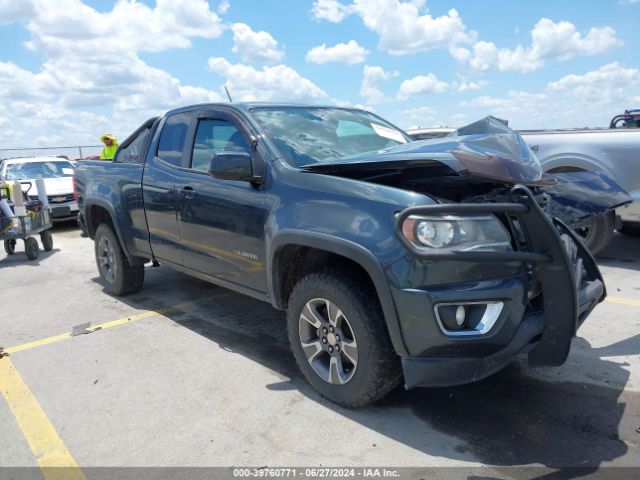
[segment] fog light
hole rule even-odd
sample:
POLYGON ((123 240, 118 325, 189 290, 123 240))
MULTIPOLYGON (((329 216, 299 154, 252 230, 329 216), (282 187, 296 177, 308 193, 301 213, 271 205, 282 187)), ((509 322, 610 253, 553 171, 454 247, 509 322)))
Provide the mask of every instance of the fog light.
POLYGON ((442 305, 438 307, 437 312, 438 317, 446 330, 451 331, 458 331, 465 328, 467 319, 467 312, 465 306, 458 304, 450 304, 448 305, 442 305))
POLYGON ((437 322, 442 332, 448 336, 464 336, 483 335, 489 333, 500 316, 504 306, 503 301, 475 301, 477 302, 451 303, 441 303, 436 305, 434 309, 437 322))
POLYGON ((455 319, 458 326, 461 327, 464 325, 466 318, 466 311, 465 306, 461 305, 457 307, 455 314, 455 319))

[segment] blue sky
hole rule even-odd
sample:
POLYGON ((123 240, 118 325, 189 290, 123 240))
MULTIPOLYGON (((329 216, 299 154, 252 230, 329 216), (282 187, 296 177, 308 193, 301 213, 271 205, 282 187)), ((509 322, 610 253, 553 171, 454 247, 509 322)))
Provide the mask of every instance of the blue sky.
POLYGON ((188 103, 224 100, 224 84, 236 100, 294 101, 357 106, 371 109, 402 127, 446 125, 457 126, 490 114, 506 118, 517 128, 605 126, 611 116, 628 108, 640 108, 640 55, 637 48, 637 27, 640 22, 640 0, 545 1, 529 2, 411 0, 191 0, 125 1, 69 0, 0 0, 0 128, 6 133, 0 147, 92 143, 105 130, 123 138, 145 118, 188 103))

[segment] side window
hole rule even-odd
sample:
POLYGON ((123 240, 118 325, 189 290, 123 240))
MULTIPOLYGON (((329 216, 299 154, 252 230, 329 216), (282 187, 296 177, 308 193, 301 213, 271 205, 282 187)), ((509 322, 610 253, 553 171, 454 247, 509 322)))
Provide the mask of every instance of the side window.
POLYGON ((119 148, 117 152, 117 161, 124 163, 133 163, 137 164, 144 163, 144 148, 146 145, 151 130, 147 128, 140 132, 136 138, 125 148, 119 148))
POLYGON ((204 119, 199 121, 196 133, 191 163, 191 168, 198 170, 207 171, 213 154, 225 151, 237 151, 250 153, 250 148, 241 132, 232 123, 225 120, 204 119))
POLYGON ((181 166, 182 155, 191 116, 191 112, 187 112, 173 115, 168 118, 163 126, 158 145, 157 156, 161 159, 173 165, 177 166, 181 166))

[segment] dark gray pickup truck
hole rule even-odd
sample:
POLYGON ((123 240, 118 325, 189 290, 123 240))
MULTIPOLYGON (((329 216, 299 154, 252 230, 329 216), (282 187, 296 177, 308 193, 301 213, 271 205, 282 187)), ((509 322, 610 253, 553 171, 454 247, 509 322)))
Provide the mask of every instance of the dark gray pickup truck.
POLYGON ((277 104, 209 104, 178 109, 146 122, 122 144, 113 162, 79 162, 75 179, 81 224, 95 243, 96 262, 107 292, 118 296, 136 292, 143 285, 145 263, 162 264, 259 299, 287 312, 287 329, 293 355, 308 382, 325 397, 349 407, 362 406, 383 397, 403 380, 406 387, 454 385, 479 380, 501 369, 517 355, 526 353, 532 365, 560 365, 566 360, 575 331, 606 294, 596 262, 565 222, 605 212, 629 202, 629 197, 607 177, 587 172, 547 175, 519 135, 491 117, 459 130, 459 136, 415 143, 406 133, 375 115, 358 109, 277 104))

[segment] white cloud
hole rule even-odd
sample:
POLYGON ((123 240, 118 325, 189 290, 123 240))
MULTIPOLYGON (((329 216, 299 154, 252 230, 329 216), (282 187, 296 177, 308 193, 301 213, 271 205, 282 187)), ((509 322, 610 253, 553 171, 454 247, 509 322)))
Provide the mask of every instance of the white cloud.
POLYGON ((489 82, 483 81, 474 82, 470 81, 466 82, 454 83, 453 88, 458 92, 462 92, 475 90, 479 90, 487 86, 489 82))
POLYGON ((223 57, 213 57, 208 60, 208 69, 227 79, 225 85, 229 90, 233 98, 243 101, 303 100, 312 100, 325 97, 326 93, 311 81, 286 65, 266 66, 259 70, 251 66, 242 64, 232 64, 223 57))
POLYGON ((315 47, 308 51, 305 59, 310 62, 321 64, 332 62, 337 62, 351 64, 355 64, 364 62, 369 51, 361 46, 353 39, 346 43, 339 43, 332 47, 328 47, 324 44, 315 47))
MULTIPOLYGON (((102 131, 110 131, 121 138, 129 134, 145 118, 176 106, 222 99, 217 91, 186 84, 164 70, 149 66, 139 56, 140 52, 190 47, 192 38, 215 39, 223 33, 223 24, 205 0, 196 0, 186 3, 175 0, 158 0, 153 8, 131 0, 120 0, 109 12, 101 13, 78 0, 61 0, 54 2, 24 0, 16 3, 24 7, 29 16, 22 19, 31 37, 27 45, 43 58, 41 68, 32 71, 8 62, 0 62, 0 105, 4 106, 12 131, 22 132, 22 142, 32 142, 96 143, 102 131)), ((7 11, 0 7, 1 16, 7 11)))
POLYGON ((34 11, 34 6, 30 1, 8 0, 0 0, 0 25, 6 24, 26 19, 32 15, 34 11))
POLYGON ((363 69, 363 78, 359 95, 366 99, 367 103, 372 104, 380 103, 386 99, 385 94, 378 88, 382 83, 399 74, 398 71, 388 72, 378 66, 373 66, 365 65, 363 69))
POLYGON ((229 0, 222 0, 219 5, 217 9, 217 12, 222 15, 226 14, 230 8, 230 4, 229 0))
POLYGON ((432 72, 427 75, 419 75, 403 81, 398 92, 398 98, 403 100, 409 98, 410 96, 428 93, 444 93, 449 89, 449 85, 445 82, 440 80, 432 72))
POLYGON ((340 22, 349 14, 354 13, 360 16, 365 26, 379 36, 379 49, 394 55, 401 55, 419 52, 441 47, 454 46, 461 43, 469 43, 475 40, 476 33, 468 30, 456 10, 451 8, 446 14, 438 17, 433 17, 425 7, 425 0, 414 0, 407 2, 396 0, 354 0, 349 4, 343 4, 334 0, 316 0, 313 5, 312 12, 314 18, 327 20, 336 23, 340 22))
POLYGON ((568 75, 556 81, 549 82, 544 90, 539 92, 529 92, 514 90, 510 91, 504 97, 480 96, 468 102, 462 102, 460 106, 466 108, 477 108, 481 115, 491 114, 510 120, 510 124, 518 128, 544 128, 598 126, 606 126, 611 117, 619 112, 640 87, 640 69, 623 66, 615 62, 581 75, 575 74, 568 75))
POLYGON ((548 84, 546 90, 549 92, 560 92, 574 96, 579 96, 587 98, 594 98, 610 95, 618 95, 622 96, 629 86, 640 85, 640 71, 636 68, 627 68, 622 66, 617 62, 613 62, 583 75, 571 74, 548 84))
POLYGON ((350 14, 350 8, 335 0, 316 0, 312 7, 312 17, 317 20, 326 20, 333 23, 338 23, 342 21, 346 15, 350 14))
POLYGON ((578 55, 595 55, 606 51, 615 46, 622 45, 622 41, 617 38, 615 30, 608 26, 592 28, 587 33, 580 33, 572 23, 566 21, 556 22, 546 18, 541 18, 531 31, 532 42, 530 46, 526 47, 518 44, 514 49, 504 48, 499 48, 492 42, 482 41, 475 43, 471 49, 460 47, 451 50, 451 54, 460 61, 469 63, 472 68, 482 71, 497 68, 502 71, 514 70, 522 72, 529 72, 537 70, 550 61, 566 61, 578 55))
POLYGON ((437 112, 436 110, 428 106, 417 107, 403 110, 402 113, 404 125, 412 125, 412 127, 416 127, 436 124, 437 112))
POLYGON ((262 31, 257 32, 252 30, 249 26, 243 23, 236 23, 231 26, 233 33, 234 45, 231 52, 238 53, 243 61, 248 62, 279 62, 284 56, 284 51, 278 48, 278 43, 268 32, 262 31))
POLYGON ((473 45, 473 55, 469 58, 469 62, 472 68, 482 71, 485 71, 491 68, 498 63, 498 57, 499 53, 497 47, 492 42, 480 41, 473 45))
POLYGON ((103 54, 118 55, 127 51, 144 52, 157 52, 172 48, 187 48, 191 46, 190 38, 197 37, 211 39, 218 38, 223 32, 223 25, 217 14, 210 10, 208 3, 204 0, 195 0, 187 3, 177 0, 157 0, 156 6, 152 8, 133 0, 118 1, 110 12, 101 13, 79 0, 59 0, 52 2, 33 0, 36 6, 35 13, 28 22, 28 28, 34 38, 27 44, 33 49, 51 55, 76 55, 91 56, 103 54))
POLYGON ((407 128, 444 127, 460 126, 469 122, 465 113, 452 113, 451 111, 439 112, 428 106, 422 106, 403 110, 401 113, 401 119, 399 123, 407 128))

